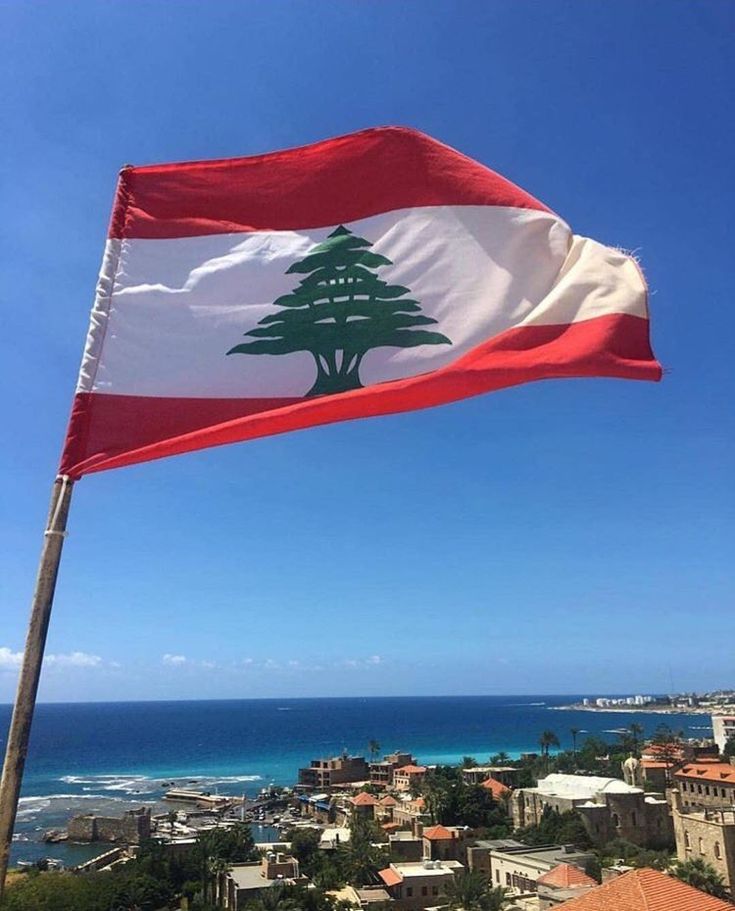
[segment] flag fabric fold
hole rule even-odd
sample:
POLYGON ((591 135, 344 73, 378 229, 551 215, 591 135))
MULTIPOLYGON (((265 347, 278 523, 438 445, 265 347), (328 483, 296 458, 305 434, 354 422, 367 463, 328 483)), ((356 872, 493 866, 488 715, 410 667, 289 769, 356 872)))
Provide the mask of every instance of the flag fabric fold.
POLYGON ((378 128, 296 149, 243 159, 125 168, 121 173, 60 470, 71 477, 199 449, 331 422, 423 408, 530 381, 549 378, 596 376, 659 380, 662 372, 650 349, 646 284, 634 260, 620 251, 574 235, 564 221, 524 191, 491 170, 423 134, 404 128, 378 128))

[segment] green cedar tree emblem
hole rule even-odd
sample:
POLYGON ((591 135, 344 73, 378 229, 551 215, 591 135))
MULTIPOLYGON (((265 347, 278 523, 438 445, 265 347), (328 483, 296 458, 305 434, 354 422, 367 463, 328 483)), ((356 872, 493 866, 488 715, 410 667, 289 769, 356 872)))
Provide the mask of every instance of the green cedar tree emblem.
POLYGON ((258 354, 281 355, 303 351, 310 352, 316 364, 317 377, 307 396, 333 394, 362 387, 359 371, 363 357, 371 349, 382 347, 408 348, 424 345, 452 344, 444 334, 416 327, 436 324, 436 319, 420 314, 421 306, 417 301, 403 297, 411 292, 405 286, 389 284, 377 277, 375 269, 392 264, 385 256, 369 251, 372 244, 341 225, 324 242, 315 246, 304 259, 291 265, 285 274, 296 273, 306 275, 291 293, 279 297, 274 303, 280 310, 263 318, 244 336, 256 339, 236 345, 227 354, 258 354))

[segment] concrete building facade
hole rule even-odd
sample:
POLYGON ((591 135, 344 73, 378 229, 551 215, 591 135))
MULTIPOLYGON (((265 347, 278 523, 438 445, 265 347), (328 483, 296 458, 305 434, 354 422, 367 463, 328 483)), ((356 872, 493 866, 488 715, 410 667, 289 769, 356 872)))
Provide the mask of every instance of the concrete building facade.
POLYGON ((724 752, 725 746, 729 738, 735 737, 735 715, 715 714, 712 717, 712 722, 715 742, 720 753, 724 752))
POLYGON ((364 757, 343 755, 337 757, 311 760, 310 766, 299 769, 299 785, 310 788, 320 789, 328 789, 341 784, 364 781, 368 780, 370 775, 369 767, 364 757))
POLYGON ((395 911, 415 911, 446 904, 445 896, 448 884, 452 882, 456 875, 464 871, 463 865, 456 861, 437 861, 426 860, 416 863, 391 863, 389 867, 378 873, 394 903, 395 911))

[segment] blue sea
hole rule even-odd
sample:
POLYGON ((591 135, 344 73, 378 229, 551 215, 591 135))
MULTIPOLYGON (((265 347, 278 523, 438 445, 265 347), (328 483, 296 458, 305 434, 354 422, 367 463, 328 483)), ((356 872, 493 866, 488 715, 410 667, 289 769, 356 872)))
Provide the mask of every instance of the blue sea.
MULTIPOLYGON (((367 755, 369 740, 378 740, 382 751, 409 750, 423 763, 456 763, 466 754, 485 762, 491 754, 504 751, 513 756, 536 749, 540 732, 553 729, 566 749, 571 746, 571 727, 615 741, 615 730, 638 721, 649 734, 663 721, 688 736, 712 735, 709 715, 553 711, 554 707, 580 701, 577 696, 469 696, 465 697, 399 697, 50 704, 37 706, 13 848, 12 862, 51 856, 73 865, 99 852, 100 846, 47 845, 37 840, 47 828, 63 827, 69 816, 80 812, 117 813, 145 802, 157 803, 172 781, 226 794, 254 796, 266 784, 294 784, 298 768, 314 758, 347 752, 367 755)), ((11 706, 0 706, 0 730, 5 737, 10 717, 11 706)))

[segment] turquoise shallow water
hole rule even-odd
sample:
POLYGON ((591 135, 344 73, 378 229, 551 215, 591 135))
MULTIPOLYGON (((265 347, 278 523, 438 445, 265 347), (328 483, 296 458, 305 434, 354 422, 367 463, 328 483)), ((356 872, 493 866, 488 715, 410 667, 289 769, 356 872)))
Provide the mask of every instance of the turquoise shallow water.
MULTIPOLYGON (((709 716, 551 711, 553 707, 577 700, 575 696, 409 697, 249 700, 186 702, 47 704, 37 708, 14 844, 13 860, 49 855, 77 863, 98 849, 36 844, 42 830, 62 825, 73 812, 119 812, 142 801, 160 800, 168 782, 189 783, 222 793, 254 795, 264 784, 294 784, 298 768, 313 758, 349 751, 366 755, 369 740, 378 739, 384 752, 396 749, 410 750, 424 763, 456 762, 466 754, 483 761, 500 750, 513 754, 536 749, 540 731, 554 729, 565 747, 571 745, 570 729, 574 727, 614 740, 614 730, 638 721, 648 733, 663 721, 693 737, 711 732, 709 716)), ((0 729, 5 735, 10 715, 10 706, 0 706, 0 729)))

